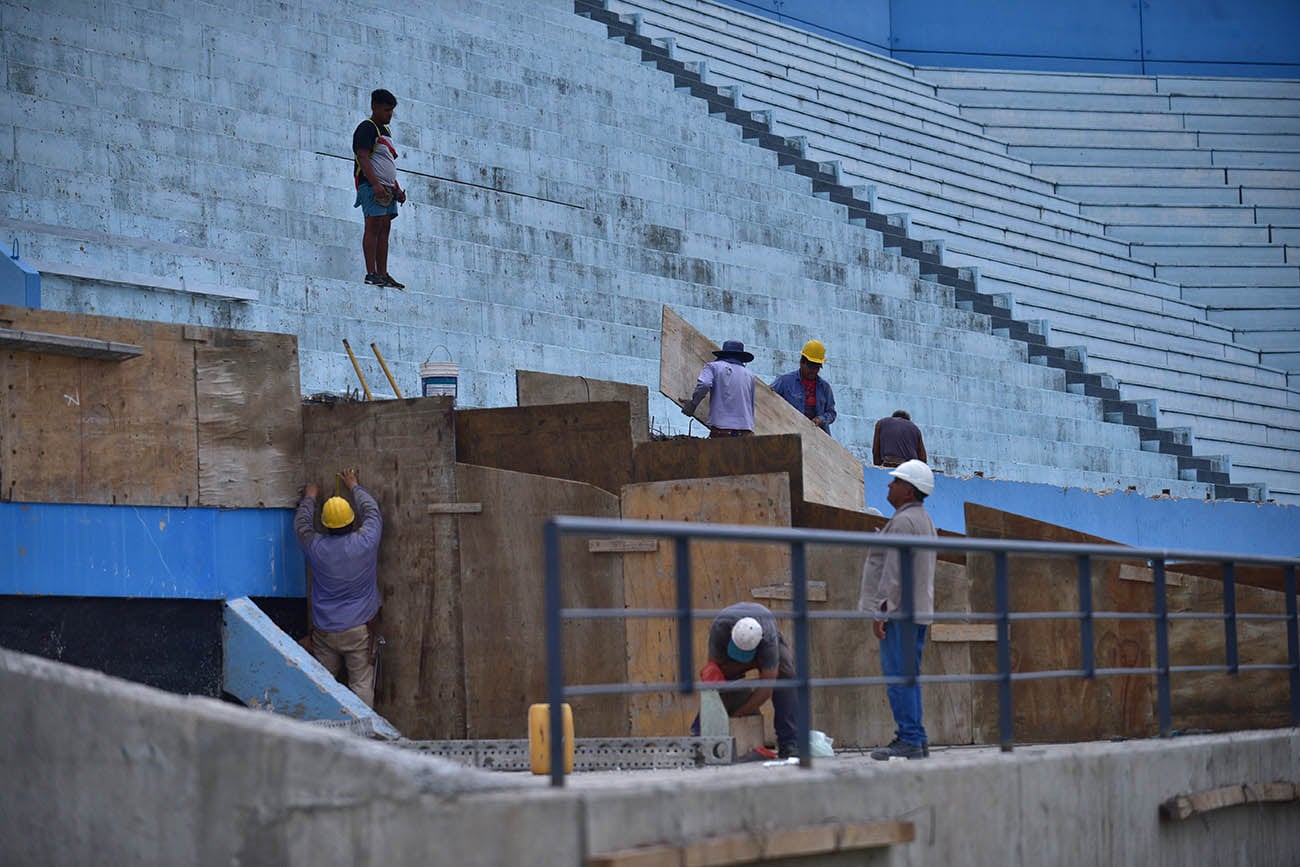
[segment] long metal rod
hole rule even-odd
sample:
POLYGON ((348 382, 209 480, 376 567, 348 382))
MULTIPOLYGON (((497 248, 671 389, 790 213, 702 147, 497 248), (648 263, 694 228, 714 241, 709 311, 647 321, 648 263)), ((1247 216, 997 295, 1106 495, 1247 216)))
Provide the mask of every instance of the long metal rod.
POLYGON ((1288 660, 1290 671, 1291 721, 1293 726, 1300 726, 1300 630, 1298 630, 1297 601, 1297 588, 1296 567, 1290 566, 1285 569, 1285 587, 1287 623, 1288 660))
POLYGON ((375 343, 371 343, 370 346, 378 361, 383 371, 394 391, 396 396, 400 399, 404 397, 402 392, 375 343))
POLYGON ((1153 563, 1154 608, 1157 618, 1155 622, 1156 644, 1156 659, 1158 700, 1157 704, 1159 733, 1164 738, 1172 737, 1171 708, 1171 688, 1170 684, 1167 591, 1164 560, 1158 560, 1153 563))
POLYGON ((563 738, 563 709, 564 695, 562 643, 561 629, 563 624, 560 615, 562 595, 560 560, 559 528, 552 522, 548 522, 544 529, 545 580, 547 673, 547 689, 550 723, 550 755, 551 785, 558 788, 564 785, 563 738))
POLYGON ((686 696, 692 693, 694 678, 692 622, 691 611, 691 579, 690 540, 687 536, 676 539, 675 553, 676 591, 678 608, 677 617, 679 671, 679 691, 686 696))
POLYGON ((351 348, 348 341, 345 337, 342 342, 349 357, 350 358, 360 382, 367 401, 374 400, 365 378, 362 372, 356 357, 351 348))
POLYGON ((1007 552, 1000 551, 994 554, 995 568, 995 592, 996 606, 1000 614, 997 624, 997 662, 999 678, 999 737, 1002 751, 1009 752, 1013 749, 1014 731, 1010 643, 1008 612, 1010 608, 1007 552))
POLYGON ((1223 566, 1223 583, 1225 630, 1225 645, 1226 663, 1231 674, 1236 674, 1238 667, 1238 642, 1236 612, 1235 571, 1233 562, 1225 562, 1223 566))
POLYGON ((810 673, 810 645, 808 624, 806 551, 803 543, 791 543, 791 565, 793 605, 795 617, 794 626, 795 675, 799 684, 796 693, 797 748, 801 767, 810 768, 812 764, 810 741, 811 711, 811 690, 808 684, 810 673))
POLYGON ((1085 678, 1092 678, 1095 666, 1093 626, 1094 622, 1092 592, 1092 579, 1091 560, 1086 554, 1078 557, 1078 589, 1080 612, 1080 640, 1081 660, 1085 678))

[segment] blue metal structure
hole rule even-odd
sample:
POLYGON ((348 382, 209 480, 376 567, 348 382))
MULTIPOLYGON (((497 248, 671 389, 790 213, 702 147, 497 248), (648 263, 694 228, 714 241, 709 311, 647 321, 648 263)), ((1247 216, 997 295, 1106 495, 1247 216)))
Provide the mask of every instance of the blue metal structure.
POLYGON ((14 239, 12 253, 0 263, 0 304, 33 308, 41 308, 41 280, 39 272, 20 258, 18 241, 14 239))
MULTIPOLYGON (((1161 737, 1172 737, 1170 675, 1191 672, 1289 671, 1291 724, 1300 726, 1300 639, 1297 628, 1296 572, 1300 558, 1012 540, 937 538, 811 529, 561 516, 550 519, 544 528, 547 680, 551 732, 562 732, 562 706, 569 696, 659 691, 660 684, 564 685, 561 630, 564 620, 610 617, 676 617, 678 622, 679 692, 687 695, 701 689, 749 689, 757 685, 797 689, 797 737, 801 767, 812 767, 809 743, 812 687, 995 681, 999 697, 999 739, 1004 752, 1014 748, 1012 682, 1034 679, 1134 675, 1157 677, 1157 716, 1161 737), (717 612, 691 609, 689 542, 694 539, 786 544, 791 552, 796 678, 726 684, 695 682, 690 627, 693 617, 711 616, 717 612), (900 551, 902 610, 890 617, 901 622, 907 667, 902 677, 812 678, 808 669, 808 620, 820 618, 868 619, 875 614, 859 612, 808 612, 805 550, 808 544, 895 548, 900 551), (997 674, 921 675, 915 670, 915 616, 910 567, 913 548, 941 551, 982 552, 993 556, 996 612, 934 613, 934 621, 992 621, 996 626, 997 674), (566 534, 668 538, 675 541, 677 609, 564 609, 559 539, 566 534), (1064 557, 1076 561, 1080 588, 1080 611, 1017 612, 1010 609, 1010 554, 1064 557), (1083 666, 1079 669, 1027 672, 1012 672, 1010 625, 1015 620, 1078 619, 1083 666), (1092 606, 1091 561, 1095 559, 1145 559, 1153 565, 1154 607, 1152 613, 1095 611, 1092 606), (1092 643, 1095 618, 1152 620, 1157 634, 1155 667, 1095 668, 1092 643), (1171 561, 1222 563, 1224 613, 1168 613, 1165 565, 1171 561), (1171 619, 1223 620, 1226 648, 1224 665, 1172 665, 1169 658, 1168 625, 1171 619), (1280 567, 1284 573, 1286 614, 1241 614, 1236 611, 1234 566, 1240 564, 1280 567), (1288 664, 1239 664, 1237 646, 1237 621, 1286 621, 1288 664)), ((551 785, 564 785, 563 741, 551 738, 551 785)))
POLYGON ((1151 75, 1191 75, 1300 78, 1300 5, 1291 0, 1239 0, 1230 4, 1215 0, 1097 0, 1088 4, 1029 0, 999 0, 971 3, 955 0, 730 0, 718 2, 920 66, 1036 70, 1151 75))

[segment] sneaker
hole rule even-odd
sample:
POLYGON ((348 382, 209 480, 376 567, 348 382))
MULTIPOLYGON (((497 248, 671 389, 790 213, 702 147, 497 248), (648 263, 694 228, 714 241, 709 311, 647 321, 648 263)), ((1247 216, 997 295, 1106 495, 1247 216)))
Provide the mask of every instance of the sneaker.
POLYGON ((929 757, 928 745, 915 745, 896 738, 892 743, 885 747, 874 751, 870 754, 872 759, 884 761, 895 759, 920 759, 929 757))
POLYGON ((381 286, 385 285, 385 279, 383 275, 372 273, 367 273, 364 282, 367 284, 381 286))
POLYGON ((398 289, 404 289, 405 285, 397 281, 389 275, 385 274, 381 278, 382 281, 380 285, 398 289))
POLYGON ((778 746, 777 758, 781 759, 798 758, 799 754, 797 744, 783 744, 778 746))

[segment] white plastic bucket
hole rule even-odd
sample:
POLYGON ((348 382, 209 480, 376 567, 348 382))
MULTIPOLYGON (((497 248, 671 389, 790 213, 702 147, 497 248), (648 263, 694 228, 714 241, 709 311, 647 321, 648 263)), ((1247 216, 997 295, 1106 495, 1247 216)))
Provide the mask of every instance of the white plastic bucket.
POLYGON ((457 395, 458 379, 458 364, 454 362, 427 362, 420 363, 420 374, 423 397, 437 397, 446 396, 455 399, 457 395))

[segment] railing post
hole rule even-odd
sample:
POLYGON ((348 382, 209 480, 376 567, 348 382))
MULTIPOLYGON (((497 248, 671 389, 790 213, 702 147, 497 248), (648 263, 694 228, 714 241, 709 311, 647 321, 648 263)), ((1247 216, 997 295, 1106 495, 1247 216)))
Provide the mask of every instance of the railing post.
POLYGON ((1298 635, 1297 612, 1297 588, 1296 567, 1292 565, 1284 567, 1286 604, 1286 621, 1290 683, 1291 719, 1293 726, 1300 726, 1300 635, 1298 635))
POLYGON ((1158 722, 1160 737, 1172 737, 1170 672, 1168 628, 1167 585, 1164 559, 1158 559, 1152 562, 1153 575, 1158 705, 1158 722))
POLYGON ((916 686, 917 671, 916 656, 915 593, 913 578, 913 564, 912 549, 908 546, 903 546, 897 549, 899 560, 900 599, 903 618, 897 625, 901 628, 901 646, 904 657, 903 666, 904 685, 910 688, 916 686))
POLYGON ((1006 551, 994 552, 995 573, 995 592, 997 616, 997 650, 999 709, 999 737, 1002 751, 1009 752, 1013 749, 1014 731, 1009 624, 1010 603, 1009 595, 1008 559, 1006 551))
POLYGON ((1225 621, 1225 642, 1226 664, 1229 674, 1237 674, 1239 669, 1235 585, 1235 564, 1230 561, 1224 563, 1223 574, 1224 609, 1225 621))
POLYGON ((694 674, 692 646, 691 585, 690 542, 689 537, 682 536, 675 539, 675 566, 676 580, 679 675, 679 692, 687 696, 693 692, 694 674))
POLYGON ((546 655, 546 670, 550 723, 550 752, 551 786, 563 787, 565 774, 563 732, 563 707, 564 691, 561 629, 562 625, 561 609, 562 603, 559 545, 559 531, 552 519, 544 526, 546 655))
POLYGON ((811 711, 810 666, 810 647, 808 617, 806 553, 805 545, 801 542, 791 543, 791 566, 794 616, 794 642, 796 677, 799 682, 796 695, 797 744, 800 766, 806 768, 812 767, 810 744, 811 711))
POLYGON ((1081 660, 1085 678, 1091 679, 1095 676, 1094 629, 1091 558, 1082 554, 1078 559, 1078 592, 1080 608, 1080 628, 1081 660))

